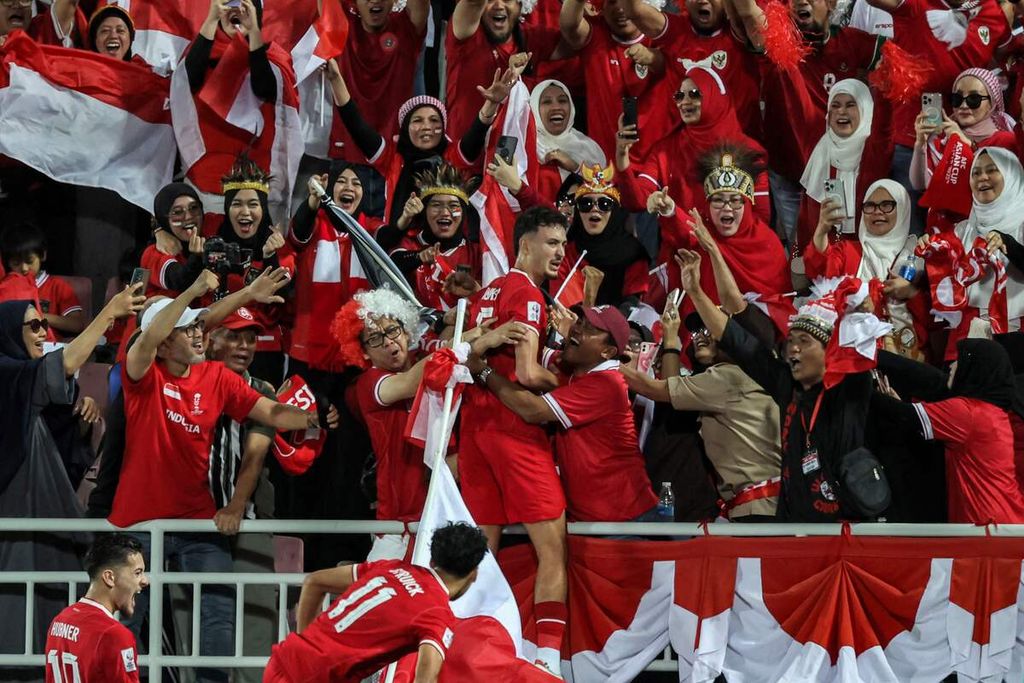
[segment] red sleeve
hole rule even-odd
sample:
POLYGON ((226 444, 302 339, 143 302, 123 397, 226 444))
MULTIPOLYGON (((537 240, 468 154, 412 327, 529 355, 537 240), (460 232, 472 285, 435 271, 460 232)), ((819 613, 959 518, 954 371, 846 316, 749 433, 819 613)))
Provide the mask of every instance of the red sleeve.
POLYGON ((386 560, 382 561, 369 561, 357 564, 352 566, 353 582, 358 581, 361 576, 365 576, 372 572, 384 562, 393 562, 391 561, 386 560))
POLYGON ((219 369, 219 376, 217 380, 217 385, 224 397, 224 405, 223 412, 237 422, 244 422, 258 400, 262 395, 254 389, 240 376, 221 365, 219 369))
POLYGON ((535 206, 544 205, 551 206, 551 204, 541 199, 536 190, 529 184, 523 183, 519 193, 514 196, 519 204, 521 212, 535 206))
POLYGON ((972 422, 973 412, 968 399, 958 397, 932 403, 913 403, 922 426, 922 433, 925 438, 956 443, 962 443, 967 440, 972 422))
POLYGON ((538 289, 531 287, 523 287, 513 292, 511 297, 507 301, 503 301, 501 314, 495 324, 503 324, 508 321, 512 320, 523 323, 538 333, 542 341, 546 332, 546 319, 544 301, 541 293, 538 289))
POLYGON ((808 243, 803 255, 806 275, 811 279, 819 277, 836 277, 846 274, 855 274, 856 268, 850 268, 847 257, 847 250, 843 242, 831 242, 823 255, 812 242, 808 243))
POLYGON ((124 628, 115 628, 109 630, 100 641, 105 652, 95 660, 103 663, 105 674, 102 680, 112 683, 139 683, 138 660, 135 639, 131 632, 124 628))
POLYGON ((453 638, 452 626, 454 625, 454 617, 449 609, 438 606, 425 610, 417 615, 412 625, 419 639, 419 645, 427 644, 437 649, 441 655, 442 659, 446 657, 453 638))
POLYGON ((565 429, 582 426, 603 419, 605 414, 600 407, 611 405, 608 396, 617 389, 614 383, 614 377, 605 372, 594 372, 541 396, 565 429))
POLYGON ((765 171, 756 176, 754 191, 755 197, 754 212, 766 225, 770 225, 771 221, 771 207, 769 183, 768 173, 765 171))
POLYGON ((150 245, 145 250, 141 258, 140 266, 149 269, 150 273, 149 276, 148 287, 163 289, 169 289, 166 283, 165 278, 166 270, 169 265, 177 260, 176 257, 167 255, 160 252, 156 249, 155 245, 150 245))
POLYGON ((361 411, 369 411, 381 407, 388 407, 379 399, 378 389, 382 381, 394 374, 375 368, 370 368, 358 377, 356 384, 356 398, 361 411))
POLYGON ((626 270, 622 293, 624 297, 636 295, 642 298, 647 292, 650 280, 648 262, 645 260, 637 260, 626 270))
POLYGON ((82 311, 82 305, 71 286, 64 279, 52 275, 54 294, 54 299, 51 303, 52 312, 64 316, 77 311, 82 311))

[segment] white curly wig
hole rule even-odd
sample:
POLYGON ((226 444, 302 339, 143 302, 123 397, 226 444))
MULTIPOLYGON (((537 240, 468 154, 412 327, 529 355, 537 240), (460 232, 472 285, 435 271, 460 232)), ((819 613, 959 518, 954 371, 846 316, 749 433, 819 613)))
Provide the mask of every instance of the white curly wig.
POLYGON ((365 321, 368 318, 375 321, 380 318, 385 317, 401 322, 409 337, 410 348, 417 346, 423 331, 420 324, 418 309, 412 304, 392 290, 384 288, 379 288, 357 294, 353 297, 359 304, 358 316, 365 321))

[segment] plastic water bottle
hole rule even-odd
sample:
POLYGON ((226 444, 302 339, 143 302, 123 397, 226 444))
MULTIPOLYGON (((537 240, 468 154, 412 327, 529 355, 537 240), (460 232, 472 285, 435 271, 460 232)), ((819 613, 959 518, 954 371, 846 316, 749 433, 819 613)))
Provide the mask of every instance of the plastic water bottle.
POLYGON ((916 258, 913 252, 910 252, 905 258, 899 269, 899 276, 903 279, 909 282, 913 282, 917 272, 916 262, 916 258))
POLYGON ((657 509, 659 521, 670 522, 675 522, 675 516, 674 495, 671 482, 662 482, 657 509))

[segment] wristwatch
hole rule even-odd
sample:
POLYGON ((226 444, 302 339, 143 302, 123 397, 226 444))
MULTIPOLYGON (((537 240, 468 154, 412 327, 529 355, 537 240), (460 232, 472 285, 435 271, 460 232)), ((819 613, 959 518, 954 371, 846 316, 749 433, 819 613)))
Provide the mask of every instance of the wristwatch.
POLYGON ((493 368, 486 366, 477 374, 476 379, 477 383, 482 387, 486 387, 489 376, 493 373, 493 368))

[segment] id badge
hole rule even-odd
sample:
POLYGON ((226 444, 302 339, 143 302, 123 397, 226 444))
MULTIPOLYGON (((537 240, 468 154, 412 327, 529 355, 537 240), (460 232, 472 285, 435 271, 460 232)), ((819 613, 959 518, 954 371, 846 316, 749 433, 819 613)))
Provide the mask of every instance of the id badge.
POLYGON ((811 448, 806 451, 801 463, 802 472, 805 476, 820 469, 820 464, 817 448, 811 448))

